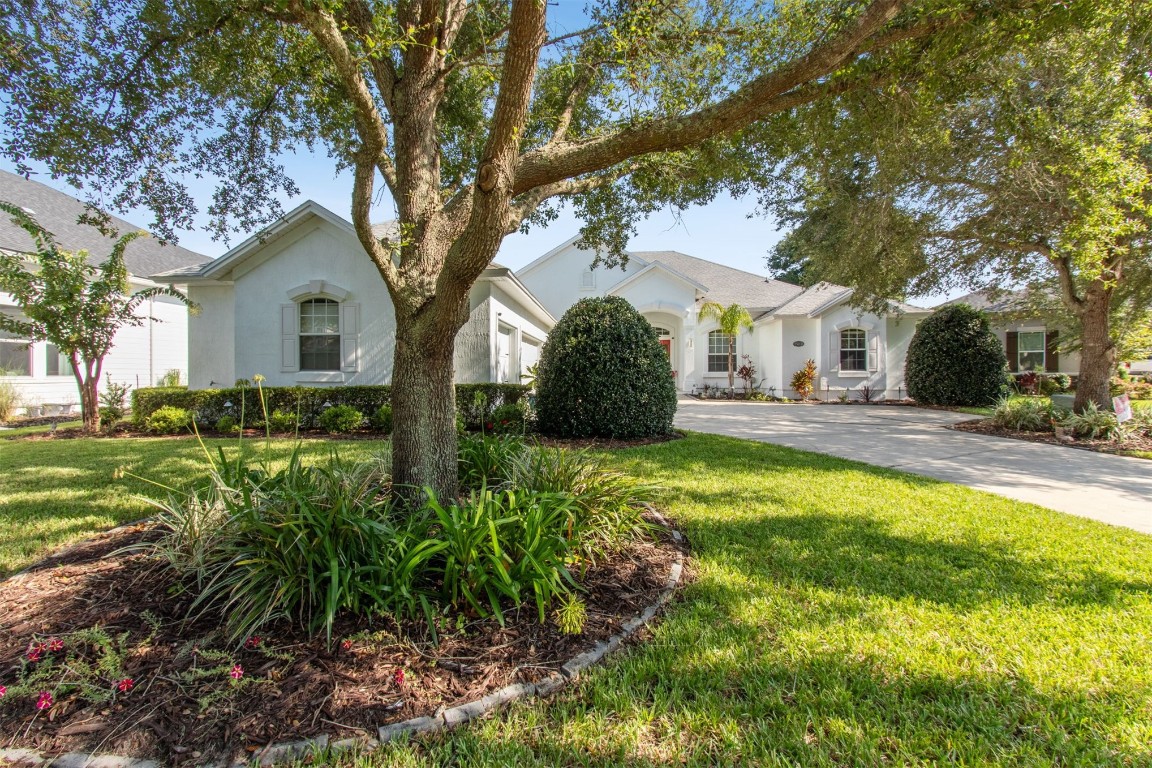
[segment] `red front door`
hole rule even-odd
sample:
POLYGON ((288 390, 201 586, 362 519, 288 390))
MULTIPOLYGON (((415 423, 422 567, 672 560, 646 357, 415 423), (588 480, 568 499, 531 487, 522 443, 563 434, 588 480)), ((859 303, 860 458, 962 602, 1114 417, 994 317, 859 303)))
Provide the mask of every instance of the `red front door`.
POLYGON ((663 347, 670 360, 671 354, 671 339, 660 339, 660 344, 663 347))

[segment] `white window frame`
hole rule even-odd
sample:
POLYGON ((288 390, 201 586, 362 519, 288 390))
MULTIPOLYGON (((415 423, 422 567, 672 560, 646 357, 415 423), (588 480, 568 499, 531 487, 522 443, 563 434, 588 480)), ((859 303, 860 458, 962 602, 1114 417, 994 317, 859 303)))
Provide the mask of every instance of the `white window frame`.
POLYGON ((1023 329, 1017 332, 1017 369, 1021 372, 1033 371, 1038 372, 1046 371, 1047 360, 1046 356, 1047 340, 1046 329, 1032 329, 1023 329), (1023 341, 1025 336, 1040 336, 1040 348, 1025 349, 1023 341), (1038 353, 1040 357, 1039 367, 1025 367, 1024 362, 1024 354, 1033 355, 1038 353))
POLYGON ((839 370, 843 373, 866 373, 869 367, 868 335, 866 329, 853 327, 839 330, 839 370), (862 365, 858 367, 845 367, 846 353, 862 353, 862 365), (860 346, 845 347, 845 339, 850 336, 854 340, 858 340, 860 346))
POLYGON ((314 280, 290 290, 286 293, 291 302, 281 305, 281 373, 296 373, 296 381, 303 383, 344 383, 349 374, 358 373, 360 364, 359 337, 361 325, 359 304, 350 301, 351 292, 321 280, 314 280), (304 302, 314 299, 322 299, 335 302, 338 306, 340 350, 340 365, 337 369, 315 370, 301 370, 301 313, 304 302))
MULTIPOLYGON (((300 372, 317 373, 328 373, 341 371, 343 367, 343 361, 340 348, 341 332, 341 311, 340 302, 326 297, 309 297, 298 302, 299 322, 297 335, 299 350, 299 368, 300 372), (333 340, 335 348, 335 365, 330 367, 305 367, 304 362, 305 352, 304 347, 306 338, 321 337, 333 340), (335 330, 323 332, 305 331, 306 308, 315 308, 319 306, 325 306, 324 321, 335 320, 335 330)), ((314 320, 316 316, 313 311, 310 315, 314 320)))
POLYGON ((707 338, 708 348, 706 358, 707 373, 722 373, 727 374, 729 369, 729 365, 732 336, 724 333, 721 330, 717 329, 709 332, 707 338), (714 368, 714 358, 723 356, 723 368, 714 368), (713 350, 715 346, 714 341, 722 338, 723 352, 713 350))

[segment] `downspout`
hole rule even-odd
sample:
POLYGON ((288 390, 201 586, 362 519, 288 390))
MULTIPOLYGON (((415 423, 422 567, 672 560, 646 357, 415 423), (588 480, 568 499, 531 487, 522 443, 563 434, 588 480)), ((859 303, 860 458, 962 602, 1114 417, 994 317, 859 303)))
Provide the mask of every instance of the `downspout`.
POLYGON ((148 319, 149 335, 149 386, 154 386, 156 382, 156 378, 154 374, 154 297, 149 297, 149 315, 148 319))

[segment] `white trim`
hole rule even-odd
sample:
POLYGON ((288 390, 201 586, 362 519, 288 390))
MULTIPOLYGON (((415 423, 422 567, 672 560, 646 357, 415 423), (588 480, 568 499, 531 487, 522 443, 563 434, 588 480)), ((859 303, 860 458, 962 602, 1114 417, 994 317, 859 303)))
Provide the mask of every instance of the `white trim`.
POLYGON ((295 379, 296 383, 322 383, 341 384, 345 382, 346 378, 344 372, 334 371, 301 371, 296 374, 295 379))
POLYGON ((339 302, 343 302, 351 295, 350 291, 323 280, 313 280, 306 284, 289 289, 286 293, 289 299, 296 302, 309 297, 321 297, 334 299, 339 302))
POLYGON ((544 263, 574 244, 580 239, 580 235, 577 234, 548 251, 517 271, 517 274, 524 275, 534 270, 544 263))
POLYGON ((834 324, 832 327, 837 331, 852 329, 859 329, 867 331, 875 331, 877 326, 873 323, 869 323, 859 318, 854 320, 847 320, 834 324))

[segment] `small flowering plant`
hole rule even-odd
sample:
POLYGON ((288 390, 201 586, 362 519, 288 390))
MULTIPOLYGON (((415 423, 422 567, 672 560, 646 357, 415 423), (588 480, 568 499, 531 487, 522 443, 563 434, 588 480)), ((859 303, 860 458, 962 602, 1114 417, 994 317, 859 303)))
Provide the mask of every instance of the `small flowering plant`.
POLYGON ((94 627, 77 631, 61 636, 33 636, 29 641, 14 683, 0 687, 0 707, 34 707, 38 712, 52 709, 56 704, 69 700, 78 699, 91 704, 98 704, 110 701, 117 692, 126 693, 134 683, 123 671, 128 652, 128 632, 118 636, 109 635, 103 628, 94 627), (127 681, 127 689, 118 688, 127 681))

